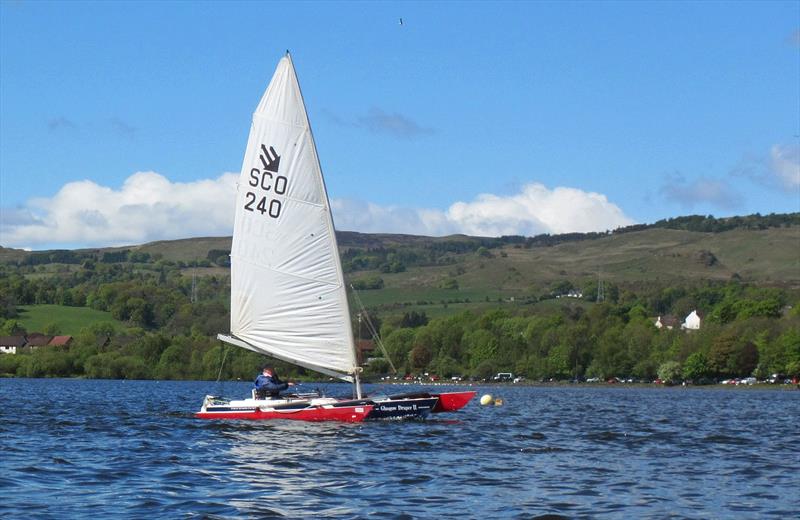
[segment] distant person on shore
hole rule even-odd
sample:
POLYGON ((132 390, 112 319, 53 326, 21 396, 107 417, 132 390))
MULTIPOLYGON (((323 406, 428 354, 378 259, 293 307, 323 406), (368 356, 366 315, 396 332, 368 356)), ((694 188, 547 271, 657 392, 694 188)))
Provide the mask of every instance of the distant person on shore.
POLYGON ((294 382, 284 382, 279 379, 273 367, 269 366, 264 366, 260 375, 258 375, 255 381, 256 397, 259 399, 275 399, 280 397, 280 392, 287 389, 290 386, 294 386, 294 382))

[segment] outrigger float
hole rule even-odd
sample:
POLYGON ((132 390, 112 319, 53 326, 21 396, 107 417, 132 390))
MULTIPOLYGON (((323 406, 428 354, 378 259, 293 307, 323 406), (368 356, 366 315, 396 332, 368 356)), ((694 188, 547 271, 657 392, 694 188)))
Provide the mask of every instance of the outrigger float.
POLYGON ((463 408, 477 392, 472 391, 441 393, 416 392, 389 396, 363 396, 347 295, 330 206, 310 125, 292 60, 288 53, 281 60, 254 114, 237 190, 231 258, 231 333, 217 335, 221 341, 279 359, 354 384, 352 399, 326 397, 317 393, 288 395, 279 399, 258 400, 254 397, 236 400, 207 395, 196 417, 204 419, 288 419, 308 421, 339 421, 358 422, 368 419, 424 418, 433 413, 450 412, 463 408))

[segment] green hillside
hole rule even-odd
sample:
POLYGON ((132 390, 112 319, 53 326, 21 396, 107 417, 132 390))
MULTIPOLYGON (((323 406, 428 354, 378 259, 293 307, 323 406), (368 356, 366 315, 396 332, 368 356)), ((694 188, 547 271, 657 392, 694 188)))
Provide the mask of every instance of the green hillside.
MULTIPOLYGON (((792 289, 800 288, 800 224, 755 228, 740 227, 716 232, 704 232, 648 226, 641 230, 601 234, 597 233, 538 237, 534 239, 519 237, 490 238, 459 235, 439 238, 403 235, 338 232, 338 240, 348 281, 380 280, 381 289, 359 291, 365 306, 393 314, 422 309, 430 315, 448 314, 466 309, 480 310, 497 304, 524 305, 555 295, 566 284, 584 292, 589 299, 596 293, 599 279, 607 287, 627 288, 648 285, 660 286, 683 285, 735 279, 748 283, 792 289), (541 241, 555 245, 538 245, 541 241)), ((99 260, 137 254, 143 269, 155 269, 161 261, 182 266, 184 277, 228 276, 228 267, 214 264, 230 250, 230 237, 206 237, 154 242, 138 246, 53 253, 55 261, 67 254, 75 254, 74 266, 57 263, 40 264, 28 277, 68 273, 77 269, 80 255, 95 255, 99 260)), ((48 253, 2 249, 0 261, 19 263, 48 253)))
POLYGON ((31 305, 21 306, 18 320, 27 331, 47 331, 53 333, 68 335, 76 335, 83 328, 93 324, 107 322, 121 326, 122 324, 113 318, 110 312, 96 310, 86 307, 76 307, 47 304, 41 305, 31 305))
MULTIPOLYGON (((371 269, 346 269, 347 282, 378 277, 383 281, 383 289, 359 291, 365 306, 393 314, 423 309, 429 316, 449 314, 468 309, 478 311, 498 304, 517 306, 549 294, 556 283, 568 281, 577 289, 596 293, 598 280, 624 288, 634 285, 651 284, 664 286, 736 279, 754 284, 795 288, 800 287, 800 225, 763 229, 735 229, 716 233, 656 228, 565 242, 551 246, 496 245, 479 254, 480 244, 492 239, 461 236, 435 238, 404 235, 374 235, 348 232, 339 233, 340 252, 384 250, 399 256, 409 252, 419 257, 448 244, 465 244, 474 250, 466 252, 441 253, 435 261, 409 261, 403 271, 395 273, 371 269), (457 289, 442 288, 452 279, 457 285, 457 289)), ((205 238, 147 244, 139 249, 171 259, 203 258, 210 249, 228 250, 230 238, 205 238)), ((220 275, 220 268, 194 269, 197 274, 220 275)))
POLYGON ((154 255, 158 255, 167 260, 189 262, 200 259, 205 259, 209 251, 214 250, 230 250, 231 246, 231 237, 201 237, 186 239, 151 242, 134 248, 138 251, 154 255))
MULTIPOLYGON (((800 214, 727 218, 690 216, 603 233, 491 237, 450 236, 438 238, 401 235, 337 233, 345 279, 359 290, 351 291, 352 311, 361 309, 355 299, 363 300, 400 372, 487 377, 499 371, 512 371, 530 378, 635 377, 644 380, 697 380, 756 374, 762 378, 774 373, 800 376, 800 214), (679 321, 696 309, 703 317, 702 329, 688 334, 678 328, 661 330, 654 326, 654 315, 679 321)), ((229 237, 154 242, 139 246, 76 250, 28 251, 0 249, 0 327, 5 335, 36 331, 77 335, 77 341, 67 349, 26 352, 19 356, 0 356, 0 373, 31 377, 72 375, 109 378, 217 378, 226 352, 214 338, 229 327, 229 237), (112 336, 108 344, 98 345, 98 333, 112 336), (96 328, 105 321, 116 326, 96 328), (131 326, 138 333, 125 336, 131 326)), ((223 377, 244 378, 261 362, 256 354, 233 349, 223 377)), ((371 335, 355 317, 352 324, 358 338, 369 339, 371 335)), ((367 365, 373 375, 386 373, 388 362, 367 365)))

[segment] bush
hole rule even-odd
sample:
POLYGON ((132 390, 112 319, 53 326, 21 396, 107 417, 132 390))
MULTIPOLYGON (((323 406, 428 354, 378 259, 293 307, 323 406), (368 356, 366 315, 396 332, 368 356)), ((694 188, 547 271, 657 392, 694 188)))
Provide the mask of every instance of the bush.
POLYGON ((0 354, 0 375, 17 375, 18 370, 23 361, 25 356, 18 354, 0 354))
POLYGON ((439 288, 443 289, 452 290, 459 290, 459 284, 457 280, 453 278, 448 278, 439 283, 439 288))
POLYGON ((682 373, 684 378, 688 380, 698 380, 709 375, 711 371, 706 356, 701 352, 695 352, 688 357, 684 364, 683 371, 682 373))
POLYGON ((356 290, 371 290, 382 289, 384 286, 384 281, 381 277, 375 276, 355 280, 351 283, 352 287, 356 290))
POLYGON ((659 378, 663 381, 668 383, 672 383, 676 382, 680 379, 681 373, 681 367, 679 363, 675 361, 668 361, 661 364, 658 369, 657 373, 659 378))

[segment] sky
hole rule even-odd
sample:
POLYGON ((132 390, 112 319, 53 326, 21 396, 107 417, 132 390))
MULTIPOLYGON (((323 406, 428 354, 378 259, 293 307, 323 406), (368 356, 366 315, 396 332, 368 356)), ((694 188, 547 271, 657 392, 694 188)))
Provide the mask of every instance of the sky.
POLYGON ((231 235, 235 192, 253 112, 282 55, 290 49, 309 114, 338 230, 436 235, 458 233, 484 236, 599 231, 689 214, 723 216, 800 211, 800 2, 289 2, 59 2, 0 0, 0 246, 37 250, 139 244, 155 240, 231 235))

